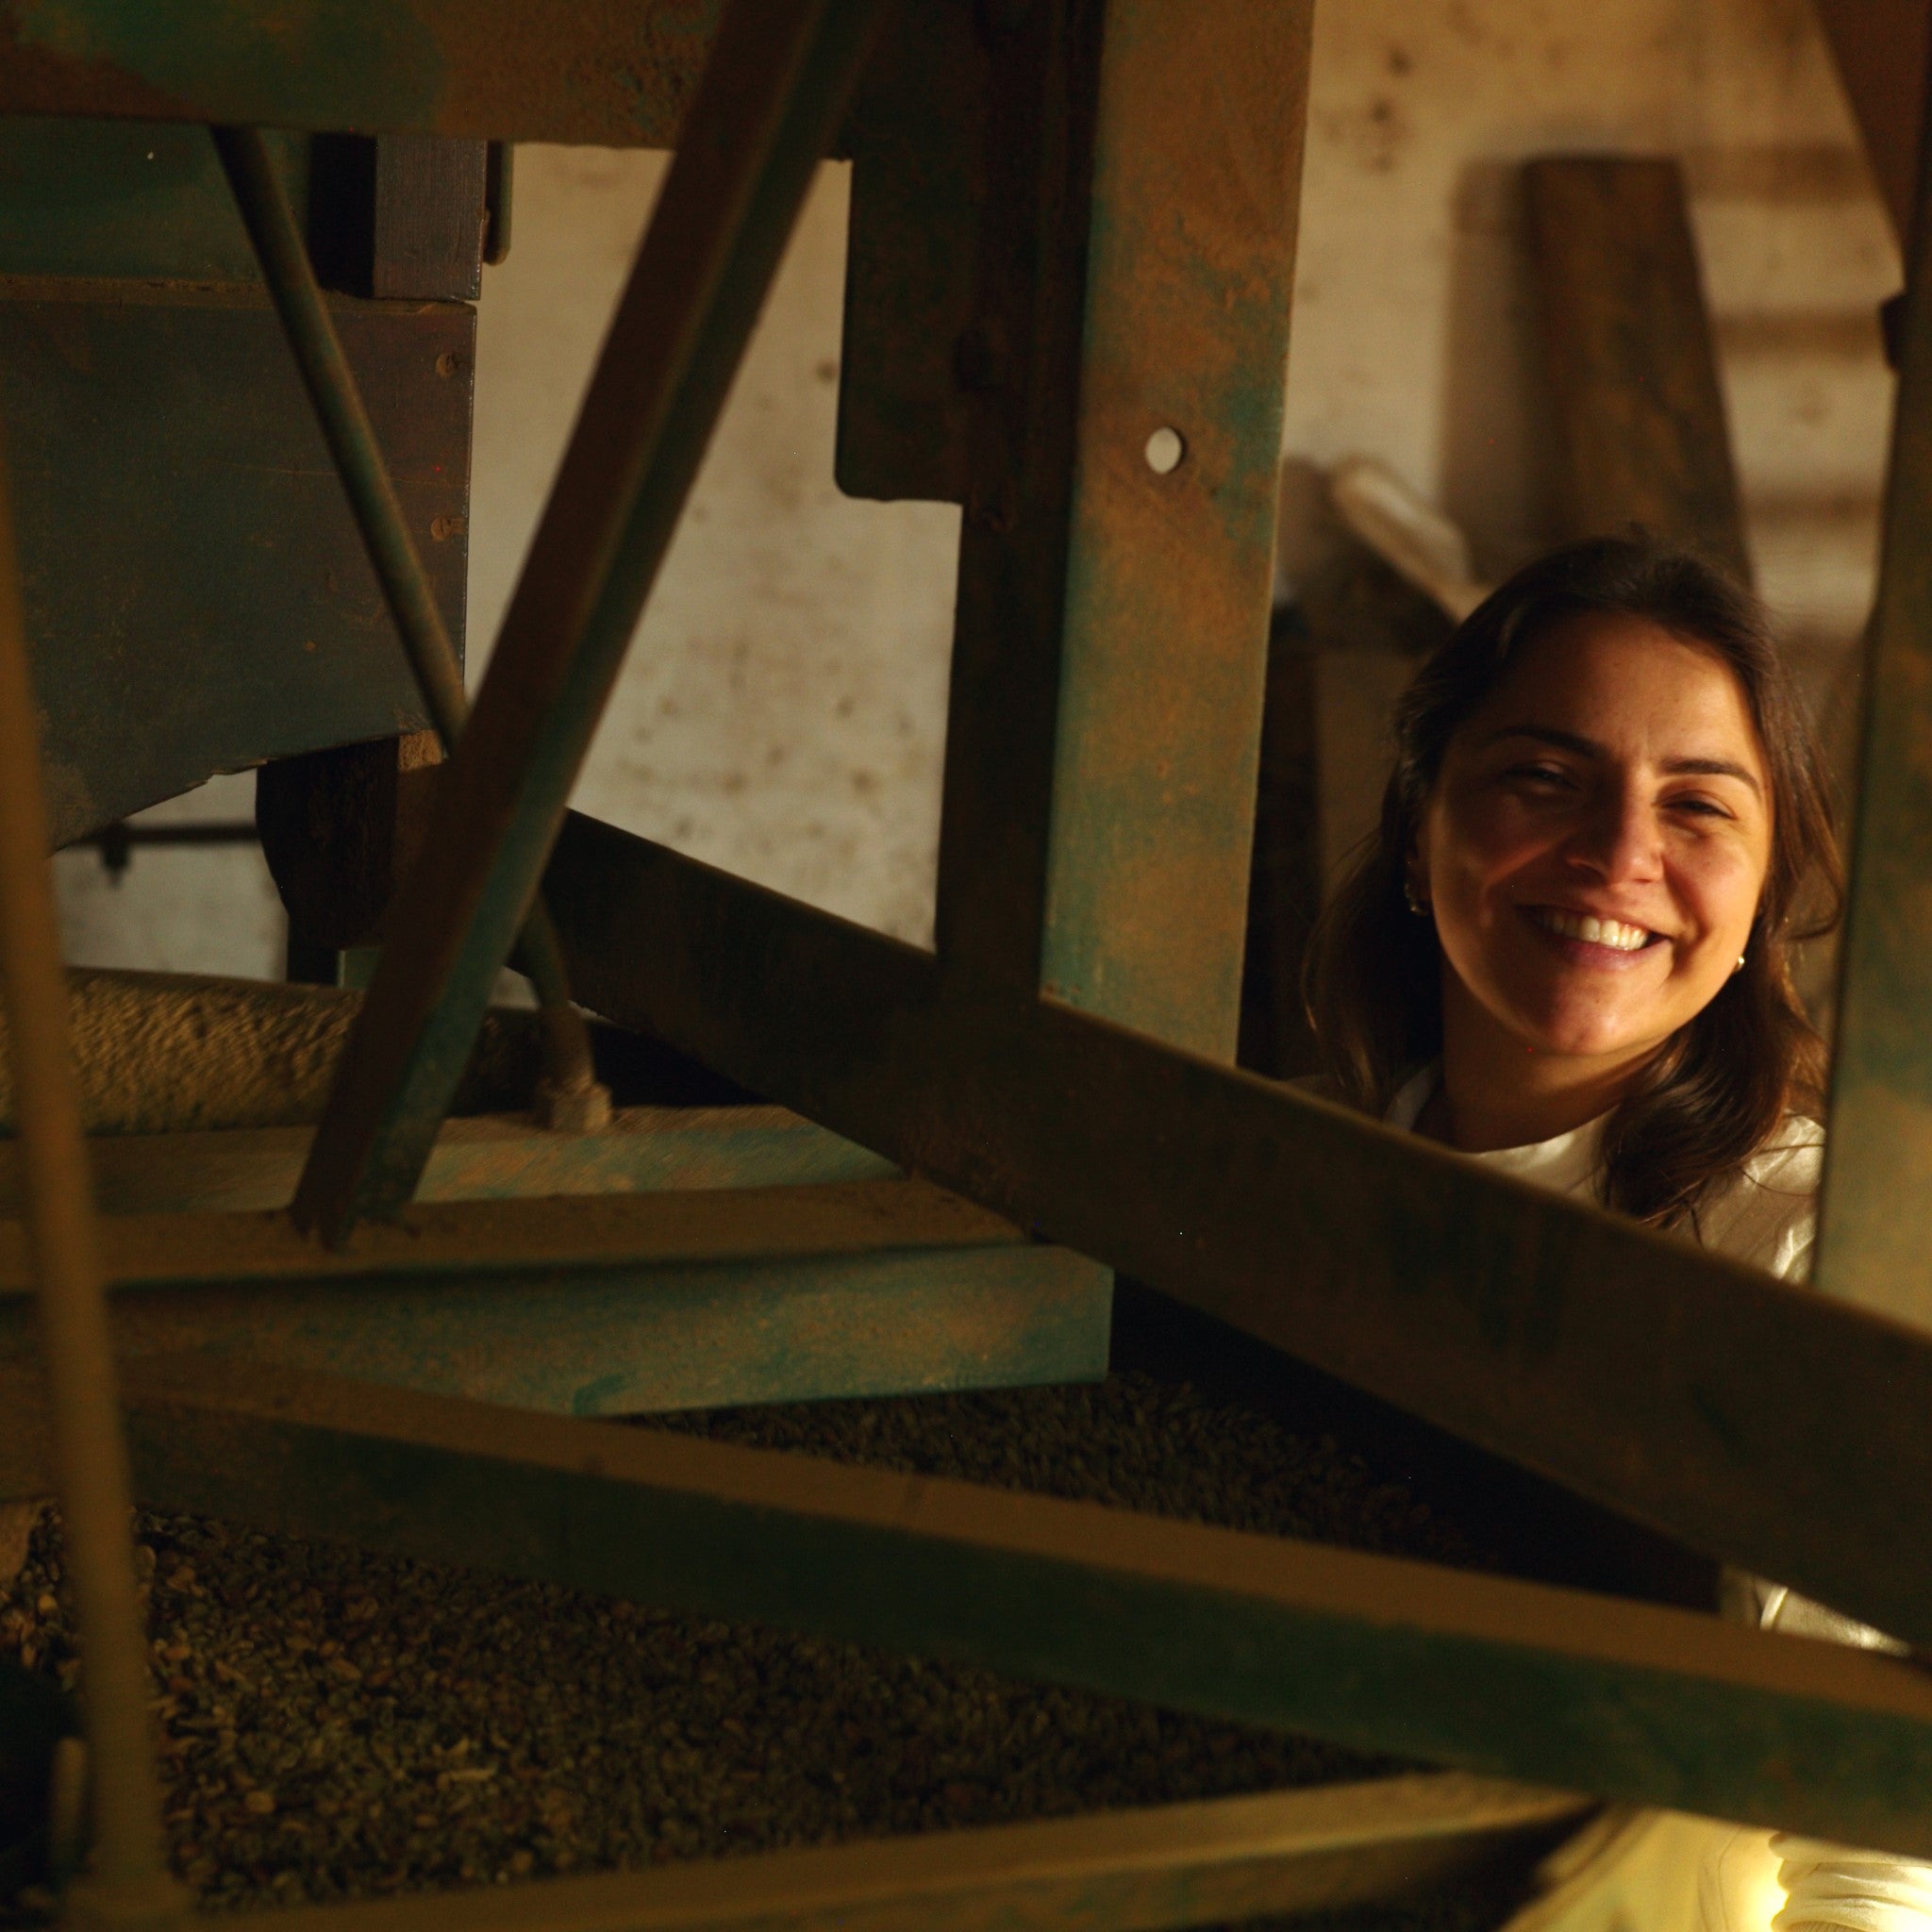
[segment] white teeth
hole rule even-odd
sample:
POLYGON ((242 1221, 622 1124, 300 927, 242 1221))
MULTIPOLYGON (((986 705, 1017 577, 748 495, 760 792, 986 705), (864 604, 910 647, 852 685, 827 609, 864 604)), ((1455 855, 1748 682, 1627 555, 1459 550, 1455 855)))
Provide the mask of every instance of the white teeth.
POLYGON ((1613 920, 1600 920, 1594 916, 1574 914, 1555 908, 1536 908, 1531 916, 1547 929, 1565 937, 1601 945, 1622 952, 1634 951, 1645 945, 1653 935, 1646 929, 1613 920))

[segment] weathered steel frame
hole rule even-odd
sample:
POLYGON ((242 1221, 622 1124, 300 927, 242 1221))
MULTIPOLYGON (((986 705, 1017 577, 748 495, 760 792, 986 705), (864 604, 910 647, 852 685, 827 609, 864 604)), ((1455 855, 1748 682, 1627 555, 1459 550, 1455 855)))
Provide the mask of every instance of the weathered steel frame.
MULTIPOLYGON (((1077 643, 1080 575, 1062 555, 1022 574, 1036 617, 1022 683, 1022 781, 1009 795, 977 798, 993 741, 968 709, 948 785, 957 855, 959 813, 1037 858, 1002 872, 969 841, 945 876, 942 907, 965 906, 976 875, 990 919, 943 918, 937 964, 595 827, 572 834, 552 871, 574 967, 592 1003, 660 1029, 725 1069, 1007 1213, 1071 1237, 1514 1455, 1908 1633, 1926 1634, 1920 1560, 1886 1545, 1923 1543, 1921 1470, 1898 1388, 1925 1380, 1932 1356, 1911 1332, 1815 1303, 1571 1207, 1517 1193, 1428 1152, 1074 1008, 1157 1024, 1081 971, 1079 943, 1056 937, 1056 830, 1099 807, 1079 761, 1147 755, 1103 708, 1098 753, 1068 703, 1061 643, 1077 643), (1628 1368, 1640 1409, 1604 1447, 1583 1441, 1602 1413, 1557 1414, 1628 1368), (622 952, 623 921, 675 915, 674 954, 622 952), (1346 1307, 1322 1305, 1322 1265, 1345 1262, 1346 1307), (617 920, 594 894, 615 873, 634 894, 617 920), (775 1011, 818 1028, 809 1047, 780 1035, 775 1011), (1707 1334, 1713 1316, 1732 1324, 1723 1352, 1707 1334), (1473 1363, 1473 1393, 1449 1387, 1473 1363)), ((1201 1698, 1144 1648, 1107 1582, 1127 1573, 1179 1595, 1176 1630, 1200 1629, 1254 1586, 1241 1565, 1313 1564, 1296 1615, 1327 1617, 1351 1654, 1400 1674, 1399 1602, 1425 1645, 1471 1641, 1482 1620, 1455 1580, 1398 1564, 1340 1588, 1334 1553, 1212 1552, 1213 1535, 1016 1499, 973 1502, 933 1534, 958 1560, 908 1607, 860 1604, 838 1556, 874 1532, 919 1543, 923 1527, 894 1480, 797 1465, 763 1489, 727 1451, 682 1445, 696 1460, 646 1474, 662 1568, 637 1587, 747 1614, 784 1614, 756 1559, 774 1532, 793 1538, 822 1621, 896 1642, 951 1641, 944 1618, 1021 1551, 1064 1574, 1080 1655, 1042 1657, 1038 1593, 1021 1587, 988 1609, 982 1635, 1008 1666, 1091 1681, 1095 1629, 1120 1642, 1118 1690, 1201 1698), (717 1529, 733 1512, 755 1528, 754 1551, 717 1529)), ((1520 1626, 1571 1672, 1611 1658, 1616 1707, 1636 1692, 1628 1671, 1678 1667, 1653 1701, 1727 1747, 1751 1725, 1763 1750, 1690 1768, 1664 1743, 1641 1774, 1606 1774, 1594 1747, 1561 1757, 1542 1673, 1505 1663, 1497 1682, 1517 1703, 1513 1750, 1558 1749, 1557 1774, 1603 1789, 1931 1850, 1922 1791, 1932 1724, 1921 1680, 1903 1668, 1685 1622, 1661 1638, 1649 1611, 1540 1599, 1520 1626)), ((485 1455, 497 1438, 437 1442, 421 1397, 217 1386, 192 1368, 152 1411, 168 1417, 143 1442, 159 1493, 214 1501, 207 1431, 300 1440, 264 1512, 373 1534, 447 1536, 455 1517, 396 1511, 388 1482, 485 1455)), ((1923 894, 1923 868, 1890 876, 1906 757, 1894 735, 1922 720, 1923 459, 1932 372, 1921 241, 1875 664, 1894 714, 1874 727, 1860 854, 1867 926, 1875 877, 1923 894)), ((368 84, 329 61, 310 76, 261 60, 293 113, 234 112, 235 81, 204 97, 178 62, 163 85, 117 0, 98 0, 88 34, 24 48, 19 20, 0 14, 1 105, 299 122, 368 84)), ((382 123, 472 132, 491 55, 425 0, 384 9, 382 123), (442 54, 459 105, 421 92, 425 42, 442 54)), ((1222 1687, 1223 1707, 1399 1747, 1418 1710, 1440 1726, 1424 1748, 1469 1759, 1498 1748, 1485 1714, 1412 1680, 1342 1716, 1222 1687)), ((508 1559, 584 1581, 582 1528, 609 1447, 576 1425, 511 1464, 541 1491, 561 1541, 508 1559)), ((1891 1208, 1849 1186, 1841 1137, 1827 1207, 1828 1265, 1851 1274, 1859 1226, 1891 1208)), ((1876 1013, 1916 1052, 1924 1010, 1856 951, 1846 1013, 1876 1013)), ((1083 417, 1089 482, 1126 485, 1114 396, 1096 390, 1083 417)), ((1253 544, 1235 543, 1216 564, 1244 595, 1253 544)), ((1840 1077, 1840 1105, 1857 1118, 1869 1091, 1862 1074, 1840 1077)), ((1091 293, 1088 344, 1105 347, 1105 300, 1091 293)), ((555 66, 542 66, 528 88, 557 109, 555 66)), ((618 1917, 672 1924, 638 1900, 618 1917)), ((1126 853, 1123 874, 1145 874, 1158 860, 1126 853)))

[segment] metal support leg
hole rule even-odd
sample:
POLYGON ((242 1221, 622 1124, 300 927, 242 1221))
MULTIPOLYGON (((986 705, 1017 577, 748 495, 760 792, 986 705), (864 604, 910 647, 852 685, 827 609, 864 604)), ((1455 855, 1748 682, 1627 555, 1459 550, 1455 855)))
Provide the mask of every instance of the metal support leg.
POLYGON ((0 450, 0 974, 27 1186, 26 1221, 38 1286, 59 1502, 85 1659, 83 1697, 95 1809, 92 1870, 75 1886, 69 1923, 133 1928, 175 1924, 187 1907, 166 1872, 148 1707, 150 1685, 138 1606, 130 1536, 131 1488, 96 1241, 87 1154, 68 1047, 66 992, 61 974, 33 701, 4 454, 0 450))
POLYGON ((297 1222, 340 1243, 361 1216, 391 1212, 411 1195, 512 936, 535 891, 575 781, 815 168, 829 144, 882 16, 883 0, 736 0, 727 13, 506 620, 469 727, 454 757, 426 848, 411 878, 293 1205, 297 1222))
MULTIPOLYGON (((468 719, 468 702, 455 651, 427 575, 424 571, 353 373, 322 294, 284 188, 259 129, 218 127, 210 130, 270 291, 424 698, 446 752, 452 753, 468 719)), ((540 1107, 553 1124, 591 1131, 608 1122, 608 1095, 595 1081, 587 1027, 573 1002, 554 926, 540 897, 533 903, 518 941, 518 962, 536 989, 542 1015, 548 1074, 540 1107)))

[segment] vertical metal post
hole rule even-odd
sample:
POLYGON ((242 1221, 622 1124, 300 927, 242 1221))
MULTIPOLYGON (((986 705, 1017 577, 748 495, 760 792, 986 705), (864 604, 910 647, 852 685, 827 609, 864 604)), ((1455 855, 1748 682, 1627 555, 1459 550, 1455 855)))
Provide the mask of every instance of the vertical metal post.
MULTIPOLYGON (((254 128, 213 128, 214 142, 389 608, 446 755, 452 752, 468 718, 468 703, 456 654, 429 579, 422 566, 380 446, 262 133, 254 128)), ((552 1108, 577 1107, 561 1124, 589 1128, 608 1118, 608 1099, 595 1081, 587 1027, 572 1001, 560 946, 541 897, 532 906, 519 940, 520 962, 530 974, 542 1012, 552 1108)))
POLYGON ((732 0, 508 613, 469 726, 453 758, 423 856, 412 874, 293 1202, 297 1222, 340 1243, 362 1216, 391 1211, 411 1195, 487 1006, 490 989, 538 884, 575 782, 801 204, 874 38, 886 0, 732 0))
POLYGON ((1814 1283, 1833 1294, 1924 1325, 1932 1325, 1932 199, 1923 188, 1932 167, 1932 139, 1922 153, 1917 213, 1907 257, 1907 296, 1885 515, 1879 592, 1870 629, 1851 906, 1843 948, 1826 1164, 1814 1283))
POLYGON ((129 1467, 117 1400, 114 1359, 97 1255, 88 1157, 69 1053, 67 1003, 47 854, 48 834, 4 446, 0 446, 0 1004, 4 1004, 26 1186, 27 1231, 37 1279, 60 1510, 82 1642, 84 1709, 95 1821, 92 1868, 75 1886, 69 1921, 133 1928, 174 1924, 186 1905, 166 1872, 149 1711, 150 1685, 133 1565, 129 1467))
MULTIPOLYGON (((1231 1060, 1236 1047, 1274 563, 1274 526, 1311 12, 1308 0, 1221 0, 1206 8, 1167 0, 1106 0, 1095 106, 1062 95, 1058 143, 1042 142, 1041 168, 1067 171, 1091 112, 1091 183, 1083 306, 1040 300, 1029 344, 1038 400, 1024 438, 992 453, 1014 475, 984 478, 967 509, 941 848, 939 945, 949 976, 1038 987, 1084 1009, 1202 1053, 1231 1060), (991 543, 1026 549, 1000 595, 978 561, 991 543)), ((1063 224, 1075 194, 1055 180, 1026 286, 1072 272, 1063 224)))

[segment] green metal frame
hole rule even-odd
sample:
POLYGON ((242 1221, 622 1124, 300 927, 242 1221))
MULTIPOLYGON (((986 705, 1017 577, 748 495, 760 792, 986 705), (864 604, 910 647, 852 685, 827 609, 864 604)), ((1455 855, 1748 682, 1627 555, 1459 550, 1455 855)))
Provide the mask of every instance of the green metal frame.
MULTIPOLYGON (((122 1215, 99 1232, 133 1334, 205 1344, 195 1359, 140 1358, 129 1417, 138 1490, 153 1502, 912 1648, 1618 1797, 1932 1853, 1932 1693, 1911 1667, 1613 1601, 1125 1515, 495 1408, 308 1372, 364 1348, 331 1311, 367 1291, 384 1315, 463 1282, 436 1346, 502 1349, 475 1314, 480 1279, 632 1324, 649 1294, 598 1309, 599 1287, 641 1269, 838 1259, 848 1299, 870 1257, 937 1248, 1030 1258, 1044 1233, 1693 1542, 1929 1641, 1932 1340, 1868 1309, 1924 1314, 1927 861, 1921 820, 1932 444, 1932 230, 1919 239, 1891 493, 1822 1267, 1835 1303, 1478 1172, 1438 1151, 1229 1068, 1259 701, 1308 9, 1273 0, 1062 0, 971 8, 882 41, 878 75, 932 72, 970 15, 976 50, 940 125, 970 134, 974 168, 887 188, 905 117, 840 126, 882 8, 868 0, 587 8, 568 37, 501 0, 291 0, 262 20, 173 0, 0 0, 0 110, 683 144, 442 801, 296 1192, 297 1231, 275 1214, 122 1215), (563 811, 563 803, 814 161, 842 142, 858 158, 854 269, 876 340, 971 309, 950 358, 916 356, 846 371, 840 472, 888 491, 922 480, 886 401, 932 381, 930 487, 965 506, 936 955, 900 946, 563 811), (405 1204, 426 1172, 488 987, 541 878, 578 993, 910 1174, 697 1193, 405 1204), (895 285, 891 248, 924 209, 942 209, 971 282, 933 258, 895 285), (208 1357, 240 1311, 277 1333, 285 1365, 208 1357), (1186 459, 1158 475, 1141 451, 1157 427, 1179 432, 1186 459)), ((518 1923, 752 1924, 982 1924, 1035 1893, 953 1877, 882 1894, 944 1848, 885 1848, 833 1903, 774 1892, 775 1862, 729 1897, 535 1890, 500 1907, 518 1923)), ((1043 1923, 1187 1924, 1196 1908, 1171 1858, 1158 1898, 1125 1882, 1120 1844, 1097 1857, 1121 1891, 1054 1891, 1043 1923)), ((1 1365, 0 1479, 33 1482, 44 1432, 17 1372, 1 1365)), ((102 1822, 138 1853, 145 1797, 130 1776, 102 1822)))

